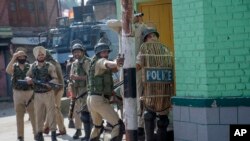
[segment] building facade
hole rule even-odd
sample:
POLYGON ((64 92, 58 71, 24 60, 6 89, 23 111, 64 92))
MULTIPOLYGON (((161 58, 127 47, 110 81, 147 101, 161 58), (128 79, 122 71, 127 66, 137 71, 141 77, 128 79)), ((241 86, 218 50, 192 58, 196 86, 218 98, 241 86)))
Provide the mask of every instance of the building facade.
POLYGON ((56 19, 58 16, 59 11, 58 8, 58 0, 1 0, 0 3, 0 62, 0 66, 3 68, 0 68, 0 100, 11 100, 12 94, 10 82, 10 77, 6 74, 5 69, 11 57, 11 54, 15 51, 16 47, 21 46, 27 48, 29 56, 29 62, 34 60, 32 52, 33 47, 39 43, 39 39, 38 34, 47 30, 47 29, 56 25, 56 19))
POLYGON ((217 0, 194 0, 190 1, 172 0, 173 9, 175 57, 176 71, 176 97, 172 98, 173 103, 174 127, 175 140, 180 141, 228 141, 230 136, 229 131, 231 124, 250 124, 249 114, 250 106, 250 72, 250 45, 249 41, 250 37, 250 2, 246 0, 235 1, 225 0, 215 1, 217 0))

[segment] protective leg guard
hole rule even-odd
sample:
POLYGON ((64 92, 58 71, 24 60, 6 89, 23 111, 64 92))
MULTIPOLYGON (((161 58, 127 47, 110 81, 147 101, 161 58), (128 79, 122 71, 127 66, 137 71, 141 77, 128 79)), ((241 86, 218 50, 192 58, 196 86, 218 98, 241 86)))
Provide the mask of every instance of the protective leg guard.
POLYGON ((43 134, 42 132, 38 132, 37 135, 37 141, 44 141, 43 134))
POLYGON ((94 125, 94 128, 91 134, 91 136, 89 140, 90 141, 99 141, 100 136, 103 132, 104 129, 103 124, 103 122, 100 126, 94 125))
POLYGON ((167 127, 169 123, 169 120, 167 115, 160 115, 159 117, 158 115, 157 122, 157 128, 158 126, 157 133, 157 141, 165 141, 167 138, 167 127))
POLYGON ((154 133, 155 125, 154 121, 156 117, 156 114, 154 112, 148 111, 146 110, 144 113, 144 122, 145 122, 144 124, 145 128, 144 126, 145 130, 145 140, 148 141, 155 141, 154 137, 154 133))
POLYGON ((121 119, 117 122, 119 123, 115 125, 114 124, 111 134, 112 139, 109 141, 122 141, 123 135, 125 131, 125 126, 122 120, 121 119), (116 136, 113 134, 117 134, 116 136), (118 131, 118 134, 117 133, 118 131))
POLYGON ((83 135, 82 134, 81 129, 77 129, 74 135, 73 134, 73 139, 79 139, 79 136, 83 135))
POLYGON ((81 141, 88 141, 90 137, 91 129, 91 120, 90 113, 85 111, 82 111, 81 114, 81 118, 80 116, 82 123, 83 121, 84 127, 85 137, 81 138, 81 141))
POLYGON ((51 134, 51 141, 57 141, 56 135, 56 131, 52 131, 51 134))

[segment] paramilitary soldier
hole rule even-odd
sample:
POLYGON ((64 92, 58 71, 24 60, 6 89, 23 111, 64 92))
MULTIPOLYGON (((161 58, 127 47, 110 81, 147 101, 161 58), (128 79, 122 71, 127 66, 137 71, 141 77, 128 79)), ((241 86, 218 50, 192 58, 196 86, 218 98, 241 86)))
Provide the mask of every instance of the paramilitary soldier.
MULTIPOLYGON (((169 50, 165 47, 158 41, 159 37, 159 33, 153 28, 145 28, 142 33, 142 39, 144 43, 143 43, 137 56, 136 65, 136 67, 137 71, 143 69, 145 69, 143 65, 143 63, 149 64, 151 60, 147 60, 148 58, 157 56, 168 56, 171 54, 169 50), (142 53, 142 49, 147 43, 148 47, 144 53, 142 53), (158 53, 160 52, 162 53, 156 55, 155 52, 156 48, 161 51, 156 52, 158 53), (144 55, 146 59, 141 59, 144 55), (158 46, 156 47, 153 46, 158 46)), ((166 140, 167 128, 167 127, 169 123, 168 114, 168 108, 166 108, 160 112, 151 109, 146 106, 145 105, 144 117, 144 121, 145 133, 146 141, 152 141, 156 140, 158 141, 162 141, 166 140), (157 119, 157 133, 156 138, 158 139, 154 139, 155 119, 157 119)), ((145 97, 147 90, 145 87, 145 83, 142 85, 144 86, 143 94, 145 97)), ((164 97, 156 97, 162 99, 162 100, 158 101, 153 101, 156 102, 152 104, 156 104, 162 101, 164 97)), ((153 64, 161 63, 161 60, 158 59, 158 62, 154 62, 153 64)), ((150 93, 154 93, 158 92, 157 90, 153 92, 150 93)), ((164 61, 164 65, 168 65, 164 61)), ((167 92, 163 90, 163 93, 167 93, 167 92)), ((154 86, 158 89, 160 88, 157 86, 158 87, 154 86)), ((150 91, 152 88, 153 90, 152 85, 150 91)), ((163 57, 159 57, 157 58, 161 58, 163 57)), ((152 94, 149 98, 152 96, 153 98, 152 94)), ((160 105, 164 105, 166 104, 162 104, 160 105)), ((160 67, 161 65, 157 66, 160 67)))
POLYGON ((29 85, 21 84, 16 81, 19 79, 25 79, 27 71, 29 70, 30 66, 31 65, 26 62, 27 57, 26 52, 25 54, 24 48, 19 47, 13 55, 13 56, 6 69, 6 72, 12 76, 13 97, 14 102, 14 106, 16 113, 17 131, 18 141, 23 141, 24 139, 24 115, 26 111, 26 109, 29 114, 33 130, 34 135, 34 137, 36 133, 35 130, 35 123, 34 104, 32 99, 31 99, 33 95, 33 90, 31 86, 29 85), (30 103, 27 105, 25 104, 30 103))
POLYGON ((103 130, 102 121, 102 119, 104 119, 113 126, 113 128, 111 134, 111 141, 121 141, 122 139, 125 128, 123 121, 121 119, 120 120, 118 115, 114 110, 109 103, 109 100, 111 96, 113 89, 113 85, 112 72, 117 71, 119 67, 119 66, 123 65, 124 59, 117 59, 114 61, 109 61, 108 58, 110 51, 111 51, 108 45, 104 43, 99 43, 94 47, 95 55, 91 61, 91 65, 90 68, 88 85, 89 89, 89 95, 87 100, 87 104, 90 111, 93 122, 93 128, 91 132, 90 141, 98 141, 103 130))
MULTIPOLYGON (((70 73, 70 77, 72 85, 71 86, 73 97, 74 98, 79 96, 87 91, 87 77, 89 70, 90 63, 90 59, 84 55, 86 50, 81 43, 75 43, 72 47, 72 53, 75 59, 76 59, 72 64, 70 73)), ((91 120, 88 108, 86 108, 81 111, 81 115, 77 114, 77 111, 80 111, 82 105, 86 105, 87 94, 84 94, 81 99, 77 100, 75 103, 74 112, 75 124, 76 132, 73 136, 73 139, 78 139, 81 135, 82 121, 84 125, 85 137, 81 139, 83 140, 88 140, 90 135, 91 125, 91 120)))
MULTIPOLYGON (((64 91, 64 81, 61 66, 56 60, 54 60, 49 51, 50 50, 46 50, 46 60, 55 66, 56 72, 58 79, 58 83, 63 85, 63 86, 54 90, 55 100, 55 105, 56 109, 55 110, 56 118, 56 122, 59 129, 59 131, 58 135, 64 135, 66 134, 66 130, 64 124, 64 118, 61 112, 61 99, 63 95, 64 91)), ((44 128, 43 132, 47 134, 49 133, 49 120, 51 117, 50 115, 46 115, 46 120, 44 124, 44 128)))
MULTIPOLYGON (((143 107, 141 103, 140 98, 142 95, 142 77, 141 79, 142 74, 141 70, 138 70, 136 73, 136 78, 137 96, 137 103, 138 121, 138 131, 137 129, 138 137, 140 138, 144 136, 144 126, 143 111, 143 107)), ((137 55, 139 51, 141 44, 143 43, 142 38, 142 31, 148 26, 144 23, 143 22, 143 18, 144 14, 142 13, 134 13, 134 17, 133 19, 134 25, 135 43, 135 54, 137 55)))
POLYGON ((42 132, 43 132, 44 118, 46 115, 50 115, 52 117, 49 121, 49 126, 51 131, 51 140, 53 141, 57 141, 56 134, 56 129, 55 108, 55 101, 54 92, 51 86, 47 84, 50 82, 57 83, 58 80, 56 72, 55 66, 50 63, 45 61, 46 53, 46 52, 45 48, 41 46, 38 46, 33 49, 33 53, 36 59, 36 60, 32 65, 27 73, 27 75, 26 79, 28 84, 33 84, 35 96, 34 97, 34 104, 36 117, 37 139, 39 141, 44 141, 43 135, 42 132), (40 110, 44 108, 45 107, 46 109, 46 113, 40 110), (43 84, 39 84, 34 81, 38 81, 43 82, 43 84))

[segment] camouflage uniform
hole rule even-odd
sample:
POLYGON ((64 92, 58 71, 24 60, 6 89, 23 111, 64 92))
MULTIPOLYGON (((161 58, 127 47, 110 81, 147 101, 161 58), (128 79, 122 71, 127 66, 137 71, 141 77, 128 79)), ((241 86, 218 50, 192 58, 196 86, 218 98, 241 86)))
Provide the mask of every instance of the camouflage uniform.
POLYGON ((18 139, 21 141, 23 139, 24 135, 24 115, 26 111, 26 109, 29 114, 30 120, 32 125, 33 133, 36 134, 35 127, 35 120, 34 107, 34 103, 32 99, 33 93, 32 87, 28 85, 18 83, 17 81, 18 79, 22 79, 22 80, 26 77, 26 73, 29 69, 30 68, 30 64, 26 63, 24 65, 24 69, 22 69, 20 68, 18 63, 14 63, 12 60, 8 65, 6 70, 8 74, 12 75, 12 81, 13 93, 14 107, 16 112, 17 132, 18 139), (26 105, 30 99, 32 100, 26 108, 26 105))

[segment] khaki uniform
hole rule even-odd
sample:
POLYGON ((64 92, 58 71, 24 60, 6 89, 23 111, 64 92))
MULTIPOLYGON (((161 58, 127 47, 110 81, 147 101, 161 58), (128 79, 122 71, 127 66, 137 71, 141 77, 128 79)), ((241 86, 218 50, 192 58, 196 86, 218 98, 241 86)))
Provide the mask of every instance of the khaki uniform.
MULTIPOLYGON (((54 90, 55 100, 55 106, 56 122, 58 126, 59 130, 60 131, 65 131, 64 120, 64 118, 61 111, 61 99, 63 95, 64 91, 64 81, 61 67, 59 63, 54 60, 49 61, 55 66, 57 77, 58 75, 58 82, 59 84, 63 84, 63 86, 61 88, 54 90)), ((46 118, 45 125, 44 123, 44 128, 49 127, 49 119, 54 118, 50 116, 52 115, 47 115, 46 118)))
POLYGON ((10 62, 7 67, 6 70, 6 72, 12 76, 13 98, 14 102, 14 106, 16 113, 17 132, 17 136, 20 137, 24 137, 24 115, 26 111, 26 109, 29 115, 33 131, 33 134, 36 134, 35 121, 34 107, 34 103, 33 100, 31 101, 27 107, 26 106, 26 102, 27 104, 31 97, 32 99, 33 92, 32 88, 29 86, 26 87, 22 86, 15 86, 18 85, 14 81, 18 79, 24 79, 26 75, 26 73, 30 67, 30 65, 29 64, 25 64, 25 66, 24 70, 21 70, 19 67, 18 63, 12 64, 15 62, 10 62), (17 73, 21 74, 19 78, 16 78, 17 73))
MULTIPOLYGON (((72 64, 70 74, 76 74, 80 76, 85 76, 86 78, 85 80, 73 80, 72 82, 71 89, 73 93, 76 97, 82 94, 87 91, 87 76, 89 71, 90 61, 90 59, 84 56, 84 57, 79 60, 75 60, 72 64)), ((73 115, 75 119, 75 128, 77 129, 81 129, 82 127, 82 122, 78 113, 77 115, 77 111, 80 111, 82 105, 86 105, 86 103, 87 95, 86 95, 80 99, 76 101, 74 109, 74 115, 73 115)), ((88 111, 87 107, 85 110, 86 111, 88 111)))
MULTIPOLYGON (((143 108, 140 101, 140 97, 142 96, 142 90, 143 92, 141 73, 142 73, 140 69, 139 71, 136 72, 136 79, 137 95, 137 105, 138 121, 138 127, 143 127, 144 125, 142 113, 143 113, 143 108)), ((142 40, 141 34, 144 28, 145 30, 146 26, 144 23, 135 23, 134 25, 135 41, 136 52, 134 53, 137 55, 139 51, 141 44, 143 43, 142 40)))
MULTIPOLYGON (((111 138, 116 137, 119 133, 119 126, 115 126, 118 125, 119 125, 119 120, 120 120, 118 115, 113 108, 109 103, 109 98, 105 97, 110 95, 112 94, 104 94, 104 92, 99 95, 96 95, 94 92, 93 95, 90 91, 90 95, 87 100, 87 104, 92 118, 94 126, 95 125, 92 130, 90 137, 92 139, 98 137, 101 129, 100 126, 102 126, 102 119, 106 119, 108 123, 109 123, 114 126, 114 127, 111 133, 111 138)), ((100 58, 96 63, 95 68, 95 76, 101 75, 107 71, 109 71, 110 70, 106 68, 105 63, 108 60, 104 58, 100 58)))
MULTIPOLYGON (((44 116, 45 118, 46 114, 52 116, 51 117, 51 119, 49 121, 49 126, 51 131, 56 131, 56 127, 55 108, 55 100, 54 91, 46 88, 40 89, 39 88, 37 84, 35 84, 34 87, 34 91, 35 95, 34 100, 35 109, 36 119, 36 124, 37 132, 42 132, 43 130, 44 120, 44 116), (46 113, 44 112, 45 110, 40 110, 44 108, 45 106, 46 110, 46 113), (35 88, 38 87, 37 89, 35 88)), ((45 61, 43 67, 39 67, 37 61, 35 61, 32 65, 32 66, 27 73, 27 77, 28 76, 34 79, 37 78, 38 74, 40 76, 48 76, 51 78, 50 82, 52 82, 57 83, 58 79, 55 68, 55 66, 50 63, 46 62, 45 61), (35 68, 38 71, 42 71, 43 69, 43 72, 38 72, 40 73, 35 72, 35 68)))

